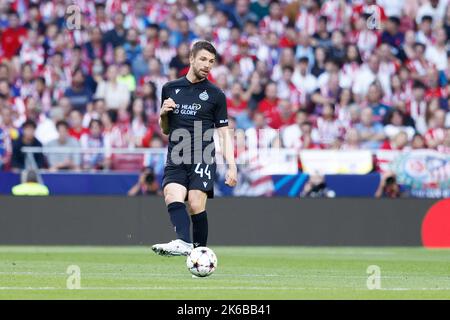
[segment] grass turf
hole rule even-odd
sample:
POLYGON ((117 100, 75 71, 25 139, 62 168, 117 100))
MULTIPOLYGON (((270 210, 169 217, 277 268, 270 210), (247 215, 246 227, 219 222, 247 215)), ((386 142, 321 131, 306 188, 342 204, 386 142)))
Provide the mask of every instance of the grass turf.
POLYGON ((354 248, 282 247, 210 247, 216 252, 219 262, 217 271, 209 278, 192 278, 185 265, 185 257, 168 258, 157 256, 146 247, 44 247, 0 246, 0 299, 284 299, 450 299, 450 250, 428 250, 421 248, 354 248), (66 286, 68 275, 66 271, 69 265, 78 265, 81 271, 81 290, 69 290, 66 286), (371 264, 380 267, 381 290, 371 290, 367 288, 368 273, 367 269, 371 264))

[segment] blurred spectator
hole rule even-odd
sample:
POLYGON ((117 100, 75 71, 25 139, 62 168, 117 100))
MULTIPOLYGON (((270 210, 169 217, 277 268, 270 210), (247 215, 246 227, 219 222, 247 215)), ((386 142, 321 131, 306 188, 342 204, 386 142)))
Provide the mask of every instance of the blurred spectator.
POLYGON ((322 149, 322 145, 318 142, 320 140, 315 140, 314 136, 316 132, 313 127, 312 123, 308 121, 301 123, 301 129, 300 148, 303 149, 322 149))
POLYGON ((399 110, 393 110, 387 117, 387 123, 384 128, 384 132, 387 138, 391 139, 401 131, 405 132, 409 141, 411 141, 415 133, 415 128, 406 124, 406 116, 399 110))
POLYGON ((254 113, 253 118, 253 122, 255 126, 246 130, 245 133, 247 141, 247 145, 249 149, 255 151, 260 148, 271 148, 280 147, 281 143, 278 131, 268 126, 266 119, 263 113, 258 111, 254 113))
POLYGON ((446 114, 445 110, 440 109, 435 111, 430 121, 430 127, 425 135, 426 143, 429 148, 435 148, 443 142, 445 136, 446 114))
POLYGON ((184 42, 185 43, 191 43, 197 38, 196 34, 192 31, 190 30, 189 21, 186 19, 182 19, 178 21, 178 30, 175 30, 172 34, 171 40, 170 43, 172 47, 178 48, 179 45, 184 42))
POLYGON ((315 32, 312 36, 312 40, 311 45, 314 47, 321 47, 325 49, 325 50, 329 50, 332 45, 331 37, 331 33, 328 30, 327 24, 329 19, 325 16, 320 16, 317 21, 317 24, 315 32))
POLYGON ((399 132, 390 138, 385 140, 381 147, 381 149, 386 150, 399 150, 399 151, 407 149, 408 143, 408 134, 404 131, 399 131, 399 132))
POLYGON ((435 36, 436 38, 435 43, 428 46, 425 52, 425 58, 439 71, 443 71, 447 69, 447 54, 448 50, 447 35, 445 29, 441 27, 435 31, 435 36))
POLYGON ((396 177, 394 173, 389 171, 384 173, 380 176, 380 183, 375 193, 375 197, 378 198, 398 198, 402 197, 402 193, 399 185, 397 182, 396 177))
POLYGON ((113 19, 114 27, 113 29, 106 32, 103 37, 103 44, 106 48, 109 44, 110 45, 114 48, 124 44, 125 41, 126 31, 124 28, 124 15, 119 12, 114 15, 113 19))
POLYGON ((424 149, 427 147, 426 144, 425 140, 423 136, 417 133, 416 133, 413 138, 411 142, 411 147, 413 150, 416 149, 424 149))
POLYGON ((125 63, 120 66, 119 70, 119 74, 117 78, 117 82, 126 85, 128 89, 131 94, 135 92, 137 84, 136 85, 136 80, 133 75, 131 71, 131 66, 129 63, 125 63))
POLYGON ((325 148, 334 142, 335 140, 343 137, 344 130, 345 130, 339 120, 335 118, 334 105, 328 103, 323 106, 322 110, 322 114, 317 119, 317 128, 319 139, 325 148))
POLYGON ((265 96, 263 100, 259 102, 258 107, 258 112, 262 113, 267 120, 267 124, 271 127, 274 120, 278 111, 277 111, 279 100, 277 94, 277 86, 275 82, 271 82, 266 85, 265 91, 264 89, 265 96))
POLYGON ((353 88, 354 82, 356 76, 360 71, 362 63, 362 59, 360 55, 358 47, 354 44, 350 44, 346 49, 345 56, 343 60, 343 65, 340 71, 340 86, 347 88, 353 88))
POLYGON ((309 180, 305 185, 299 197, 320 198, 334 198, 336 195, 335 191, 329 189, 325 181, 324 176, 318 174, 314 174, 309 176, 309 180))
MULTIPOLYGON (((283 146, 287 148, 293 148, 299 150, 303 145, 302 141, 303 129, 308 126, 304 126, 302 125, 308 121, 308 113, 303 110, 298 110, 295 116, 295 123, 288 126, 283 129, 282 134, 282 138, 283 146)), ((319 139, 319 136, 316 128, 311 128, 311 134, 315 142, 319 139)))
MULTIPOLYGON (((13 141, 12 153, 11 166, 14 169, 25 169, 26 161, 26 154, 22 151, 22 147, 42 147, 41 142, 35 138, 36 123, 28 119, 22 126, 22 132, 19 138, 13 141)), ((40 152, 31 154, 38 168, 44 168, 45 164, 45 160, 43 154, 40 152)))
POLYGON ((322 47, 317 47, 315 50, 314 60, 314 64, 312 68, 311 69, 311 74, 316 77, 318 77, 323 73, 325 72, 325 65, 327 58, 327 51, 322 47))
POLYGON ((139 34, 137 29, 131 28, 127 30, 126 40, 123 46, 124 49, 126 53, 127 62, 132 62, 135 58, 141 54, 142 50, 142 48, 139 42, 139 34))
MULTIPOLYGON (((133 60, 131 61, 132 71, 137 83, 139 83, 143 77, 149 73, 148 60, 149 62, 150 58, 154 57, 155 52, 155 48, 154 44, 150 43, 148 43, 143 49, 141 53, 133 60)), ((181 50, 180 48, 177 50, 181 50)))
POLYGON ((27 33, 27 29, 20 25, 20 18, 17 12, 11 10, 8 15, 8 26, 2 33, 1 41, 1 45, 3 50, 3 55, 6 59, 10 59, 17 54, 26 37, 27 33))
POLYGON ((189 58, 189 46, 187 42, 181 42, 177 47, 177 52, 176 56, 174 56, 170 62, 169 66, 172 71, 173 69, 176 73, 177 77, 180 77, 186 75, 188 71, 190 65, 189 58))
POLYGON ((355 74, 355 78, 353 84, 353 92, 358 102, 363 101, 365 96, 368 92, 370 87, 374 82, 378 80, 382 86, 384 91, 388 87, 390 87, 389 75, 384 73, 380 68, 380 61, 377 55, 371 55, 368 59, 367 64, 361 66, 360 70, 355 74))
POLYGON ((251 2, 250 7, 250 11, 256 15, 259 21, 263 19, 265 17, 269 15, 269 7, 270 1, 268 0, 259 0, 251 2))
POLYGON ((118 74, 118 69, 116 65, 110 65, 107 70, 106 75, 106 81, 102 81, 98 86, 95 95, 96 98, 101 98, 105 100, 107 109, 113 109, 126 108, 130 100, 130 92, 126 84, 117 82, 118 74))
POLYGON ((87 105, 92 99, 93 94, 89 87, 87 87, 86 83, 86 79, 81 69, 76 69, 72 76, 72 86, 65 91, 64 96, 68 98, 72 107, 77 110, 78 110, 82 113, 86 112, 87 105))
POLYGON ((142 140, 147 131, 147 118, 145 113, 143 100, 141 98, 137 98, 132 102, 131 115, 131 126, 130 130, 131 138, 135 146, 141 146, 142 140))
POLYGON ((159 194, 159 186, 155 176, 153 168, 146 167, 148 168, 144 168, 139 176, 139 180, 128 192, 128 196, 154 195, 159 194))
MULTIPOLYGON (((307 57, 303 57, 299 59, 296 68, 292 77, 292 81, 300 91, 304 95, 308 94, 312 94, 317 88, 318 84, 317 83, 317 78, 309 72, 309 68, 308 67, 309 61, 307 57)), ((303 103, 306 101, 302 101, 303 103)))
MULTIPOLYGON (((51 152, 46 155, 48 163, 49 170, 55 172, 61 170, 79 170, 81 167, 81 161, 80 154, 74 153, 65 153, 51 152)), ((62 120, 57 122, 56 126, 59 136, 58 138, 54 140, 47 143, 46 147, 53 147, 70 148, 77 149, 81 146, 78 141, 69 135, 69 125, 66 121, 62 120)))
POLYGON ((366 107, 361 112, 361 122, 355 125, 356 130, 358 131, 361 138, 362 144, 363 149, 376 149, 380 148, 382 142, 385 138, 383 126, 381 123, 374 121, 372 108, 366 107))
POLYGON ((361 143, 358 130, 355 129, 355 128, 351 128, 346 131, 343 143, 340 148, 342 150, 357 150, 361 149, 361 143))
POLYGON ((88 133, 88 129, 84 127, 83 126, 83 119, 82 115, 80 111, 75 109, 70 112, 69 117, 69 122, 68 122, 70 126, 69 132, 70 136, 74 137, 76 140, 80 140, 81 136, 86 133, 88 133))
POLYGON ((445 13, 447 1, 441 0, 428 0, 430 1, 422 2, 422 3, 417 12, 416 19, 416 23, 419 24, 422 22, 424 17, 427 16, 431 17, 435 22, 442 21, 445 15, 445 13))
POLYGON ((385 31, 381 35, 381 42, 386 43, 393 48, 393 53, 396 54, 398 53, 398 48, 400 48, 404 41, 404 33, 400 32, 399 29, 401 22, 399 16, 390 16, 386 22, 385 31))
POLYGON ((32 170, 22 171, 22 183, 13 187, 11 191, 13 196, 49 196, 49 191, 47 186, 38 182, 38 177, 36 171, 32 170))
POLYGON ((11 144, 10 140, 9 133, 4 131, 0 125, 0 170, 1 170, 8 165, 10 160, 9 159, 11 155, 11 144))
POLYGON ((393 108, 387 105, 382 102, 382 88, 376 83, 374 83, 369 86, 367 94, 367 106, 371 108, 373 113, 374 119, 377 121, 384 123, 387 121, 385 119, 392 109, 393 108))
MULTIPOLYGON (((339 76, 337 72, 333 71, 330 73, 326 72, 322 74, 318 82, 320 87, 312 94, 311 99, 315 106, 314 110, 312 110, 315 115, 318 115, 322 114, 325 105, 334 105, 338 100, 341 93, 341 88, 339 85, 339 76), (321 79, 322 84, 319 83, 321 79)), ((330 61, 326 64, 333 64, 335 63, 330 61)))
POLYGON ((442 142, 442 143, 437 146, 437 151, 446 154, 450 154, 450 127, 448 128, 446 128, 443 141, 442 142))
MULTIPOLYGON (((103 135, 103 126, 101 121, 96 119, 92 119, 89 124, 89 131, 81 136, 80 141, 80 145, 82 149, 97 148, 102 148, 106 147, 105 142, 103 135)), ((108 160, 103 153, 84 153, 82 159, 82 166, 84 170, 101 170, 109 168, 108 160)))

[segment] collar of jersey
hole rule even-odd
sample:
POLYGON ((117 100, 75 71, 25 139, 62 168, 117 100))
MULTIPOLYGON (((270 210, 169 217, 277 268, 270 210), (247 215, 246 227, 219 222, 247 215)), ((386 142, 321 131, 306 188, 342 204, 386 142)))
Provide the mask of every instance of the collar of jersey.
POLYGON ((203 80, 198 82, 192 83, 189 79, 188 81, 187 76, 184 76, 184 78, 185 82, 189 85, 199 85, 207 83, 208 79, 206 78, 203 80))

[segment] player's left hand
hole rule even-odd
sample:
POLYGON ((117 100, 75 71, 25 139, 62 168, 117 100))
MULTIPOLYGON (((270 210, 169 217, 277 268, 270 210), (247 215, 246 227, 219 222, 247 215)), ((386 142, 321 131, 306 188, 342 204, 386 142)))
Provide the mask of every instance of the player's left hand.
POLYGON ((225 184, 231 187, 232 187, 236 186, 237 182, 237 168, 234 166, 227 169, 225 184))

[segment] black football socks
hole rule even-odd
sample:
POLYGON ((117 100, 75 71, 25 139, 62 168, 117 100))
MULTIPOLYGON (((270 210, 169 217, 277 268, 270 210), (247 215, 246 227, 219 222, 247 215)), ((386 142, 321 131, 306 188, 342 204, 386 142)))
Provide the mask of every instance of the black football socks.
POLYGON ((193 239, 194 247, 205 246, 207 245, 208 231, 208 226, 207 213, 208 212, 204 211, 203 212, 191 216, 191 218, 193 226, 193 239))
POLYGON ((189 216, 187 212, 185 204, 181 202, 172 202, 167 206, 169 213, 171 221, 174 227, 177 234, 177 238, 182 240, 188 243, 191 243, 190 228, 190 221, 189 216))

